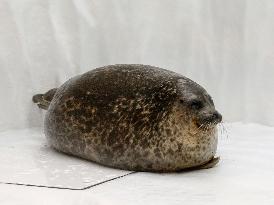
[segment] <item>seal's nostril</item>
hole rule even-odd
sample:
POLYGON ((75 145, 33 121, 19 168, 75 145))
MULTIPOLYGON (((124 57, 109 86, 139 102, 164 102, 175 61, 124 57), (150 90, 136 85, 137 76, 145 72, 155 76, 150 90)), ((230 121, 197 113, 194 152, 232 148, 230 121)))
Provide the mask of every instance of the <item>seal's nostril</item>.
POLYGON ((215 111, 213 114, 213 116, 217 121, 221 122, 222 120, 222 116, 219 112, 215 111))

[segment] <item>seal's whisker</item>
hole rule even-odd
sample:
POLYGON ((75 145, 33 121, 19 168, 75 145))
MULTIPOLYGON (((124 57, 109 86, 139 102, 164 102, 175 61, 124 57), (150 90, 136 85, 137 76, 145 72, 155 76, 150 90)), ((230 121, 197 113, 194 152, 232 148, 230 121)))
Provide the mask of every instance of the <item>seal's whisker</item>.
POLYGON ((226 137, 226 139, 229 137, 228 132, 225 126, 223 121, 218 124, 218 130, 220 131, 220 135, 222 138, 222 136, 226 137))
POLYGON ((195 132, 195 136, 198 132, 199 134, 199 131, 203 129, 204 124, 201 124, 198 128, 196 134, 195 132))
POLYGON ((223 129, 223 133, 224 133, 227 139, 228 139, 229 135, 228 136, 228 132, 224 124, 224 122, 221 123, 223 129))
POLYGON ((224 135, 223 134, 223 128, 221 123, 220 122, 217 126, 220 136, 224 135))
POLYGON ((212 124, 212 122, 209 122, 207 126, 207 130, 208 132, 212 124))
POLYGON ((211 125, 212 124, 208 121, 205 121, 205 124, 204 122, 202 128, 204 132, 207 132, 209 129, 211 125))
POLYGON ((207 131, 207 122, 203 124, 204 126, 203 127, 203 131, 207 131))

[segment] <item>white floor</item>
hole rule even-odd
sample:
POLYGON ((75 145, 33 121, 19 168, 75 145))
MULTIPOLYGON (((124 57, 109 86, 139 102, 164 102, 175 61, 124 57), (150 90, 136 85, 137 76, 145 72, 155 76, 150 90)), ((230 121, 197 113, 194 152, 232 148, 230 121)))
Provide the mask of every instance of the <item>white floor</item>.
POLYGON ((81 189, 115 178, 131 173, 132 172, 103 167, 96 164, 60 153, 49 147, 41 130, 35 129, 30 130, 17 130, 0 133, 0 149, 2 153, 0 156, 0 182, 23 184, 38 186, 62 188, 63 189, 81 189))
POLYGON ((49 204, 53 205, 58 204, 109 204, 172 204, 203 205, 222 204, 274 205, 274 127, 268 127, 256 124, 232 123, 234 124, 225 124, 229 135, 221 134, 218 153, 221 157, 220 165, 212 169, 169 174, 134 173, 102 167, 87 161, 67 156, 52 150, 47 146, 41 131, 36 129, 28 130, 14 130, 0 133, 0 205, 13 204, 49 204))

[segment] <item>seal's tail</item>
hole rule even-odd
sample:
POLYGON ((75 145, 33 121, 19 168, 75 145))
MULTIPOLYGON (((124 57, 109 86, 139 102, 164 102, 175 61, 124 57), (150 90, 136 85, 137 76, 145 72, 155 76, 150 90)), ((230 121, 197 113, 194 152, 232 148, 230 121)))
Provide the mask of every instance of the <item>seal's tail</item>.
POLYGON ((33 96, 32 101, 37 104, 38 107, 42 109, 47 110, 50 104, 50 103, 54 96, 56 92, 57 88, 54 88, 48 91, 44 94, 37 94, 33 96))

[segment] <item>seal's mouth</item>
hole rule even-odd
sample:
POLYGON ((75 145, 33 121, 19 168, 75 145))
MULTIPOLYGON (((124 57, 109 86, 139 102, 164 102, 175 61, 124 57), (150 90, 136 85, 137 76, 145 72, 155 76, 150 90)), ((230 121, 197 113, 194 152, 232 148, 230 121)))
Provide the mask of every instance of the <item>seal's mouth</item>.
POLYGON ((195 122, 195 123, 198 128, 202 128, 204 127, 208 129, 208 128, 212 128, 216 126, 216 125, 222 121, 222 115, 216 111, 215 112, 209 115, 202 116, 196 119, 195 122))

